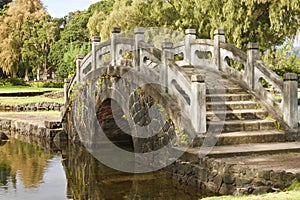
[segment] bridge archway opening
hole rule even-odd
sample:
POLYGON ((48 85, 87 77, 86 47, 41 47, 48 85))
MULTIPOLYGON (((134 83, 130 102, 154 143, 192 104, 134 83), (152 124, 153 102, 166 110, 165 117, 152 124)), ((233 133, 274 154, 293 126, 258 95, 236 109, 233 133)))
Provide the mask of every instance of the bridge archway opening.
POLYGON ((128 122, 120 105, 114 100, 110 98, 109 98, 105 100, 96 108, 96 113, 98 121, 103 131, 109 140, 118 147, 131 152, 135 152, 134 151, 133 139, 131 135, 127 134, 131 130, 128 122), (115 122, 117 121, 118 123, 115 122))

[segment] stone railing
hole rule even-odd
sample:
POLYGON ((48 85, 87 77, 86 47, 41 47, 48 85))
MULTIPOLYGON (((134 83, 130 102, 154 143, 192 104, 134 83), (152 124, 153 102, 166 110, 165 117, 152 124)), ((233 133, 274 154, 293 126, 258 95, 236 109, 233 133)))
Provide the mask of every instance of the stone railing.
POLYGON ((213 40, 205 39, 196 39, 196 31, 188 28, 185 32, 185 37, 183 41, 173 44, 170 40, 166 39, 162 42, 162 50, 156 48, 151 44, 145 42, 145 28, 136 28, 134 31, 134 38, 127 38, 121 37, 120 28, 113 28, 111 39, 101 43, 99 37, 93 37, 92 49, 91 53, 84 57, 79 55, 76 62, 76 74, 70 82, 65 88, 65 98, 68 99, 73 85, 82 82, 87 75, 99 68, 110 66, 130 66, 135 70, 142 73, 147 76, 151 76, 154 81, 157 81, 165 87, 165 92, 177 97, 186 115, 190 116, 192 124, 196 132, 201 133, 206 133, 206 107, 205 96, 206 92, 204 80, 205 78, 198 75, 190 77, 185 76, 183 70, 180 66, 189 65, 196 67, 200 66, 210 68, 221 71, 227 76, 239 81, 246 88, 262 101, 270 112, 285 124, 287 128, 294 128, 298 127, 297 98, 297 75, 293 74, 287 74, 283 80, 263 64, 259 57, 258 45, 254 43, 249 43, 247 53, 225 42, 224 30, 215 30, 213 40), (262 80, 273 86, 278 95, 282 97, 281 103, 262 85, 262 80), (180 58, 175 61, 174 57, 180 58), (235 68, 236 64, 241 67, 235 68))

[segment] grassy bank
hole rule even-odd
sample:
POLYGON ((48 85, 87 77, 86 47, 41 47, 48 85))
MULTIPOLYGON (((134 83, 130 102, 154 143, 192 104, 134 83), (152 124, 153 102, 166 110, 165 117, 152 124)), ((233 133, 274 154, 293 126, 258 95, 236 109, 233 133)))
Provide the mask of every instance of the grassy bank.
POLYGON ((300 183, 296 182, 294 182, 287 190, 286 192, 272 193, 263 194, 257 195, 239 196, 228 196, 212 197, 204 198, 204 200, 273 200, 277 199, 284 200, 299 200, 300 198, 300 183))
POLYGON ((0 105, 18 105, 30 103, 47 102, 52 102, 63 103, 64 101, 64 99, 62 98, 50 98, 42 96, 34 96, 32 97, 0 97, 0 105))
POLYGON ((0 89, 0 93, 12 93, 21 92, 19 93, 24 92, 35 92, 52 91, 63 91, 63 88, 46 88, 40 87, 24 86, 1 86, 0 89))

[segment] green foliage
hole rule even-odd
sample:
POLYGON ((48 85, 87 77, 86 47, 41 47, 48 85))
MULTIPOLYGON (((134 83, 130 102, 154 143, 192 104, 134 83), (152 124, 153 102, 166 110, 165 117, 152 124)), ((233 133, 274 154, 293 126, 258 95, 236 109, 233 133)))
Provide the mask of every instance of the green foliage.
POLYGON ((286 73, 295 73, 299 75, 300 75, 300 57, 299 53, 298 55, 294 52, 293 43, 290 39, 282 47, 278 48, 273 48, 265 52, 262 58, 262 59, 266 65, 274 71, 280 76, 282 76, 286 73))
POLYGON ((64 82, 44 82, 41 87, 48 88, 63 88, 64 86, 64 82))
POLYGON ((0 82, 0 86, 27 86, 27 84, 23 79, 19 78, 11 78, 7 79, 1 79, 0 82))

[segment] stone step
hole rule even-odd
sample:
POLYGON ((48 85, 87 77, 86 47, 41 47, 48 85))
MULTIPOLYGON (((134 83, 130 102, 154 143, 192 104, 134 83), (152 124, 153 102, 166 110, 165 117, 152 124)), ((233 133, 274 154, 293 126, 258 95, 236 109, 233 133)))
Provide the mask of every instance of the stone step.
POLYGON ((252 110, 249 109, 245 110, 235 110, 217 111, 208 111, 206 114, 208 122, 209 121, 218 121, 223 119, 228 120, 238 120, 257 119, 265 119, 268 115, 268 113, 266 111, 262 110, 252 110))
POLYGON ((243 94, 241 93, 246 93, 244 89, 240 87, 224 87, 222 88, 207 88, 206 90, 206 94, 233 94, 231 93, 235 94, 239 93, 243 94))
POLYGON ((283 153, 300 152, 300 142, 281 142, 279 143, 258 143, 244 144, 225 146, 203 147, 190 148, 187 150, 183 148, 177 147, 176 150, 182 151, 186 152, 184 154, 185 159, 194 160, 195 160, 200 157, 222 158, 226 157, 243 156, 249 155, 274 154, 283 153))
POLYGON ((253 131, 266 130, 270 130, 274 129, 275 125, 275 121, 273 120, 269 120, 263 119, 265 120, 257 119, 254 119, 250 120, 239 120, 219 121, 208 121, 207 124, 207 131, 212 132, 228 132, 247 131, 253 131))
POLYGON ((206 101, 209 102, 218 102, 235 101, 248 101, 253 100, 253 98, 251 94, 210 94, 206 95, 206 101))
POLYGON ((207 111, 208 111, 215 110, 213 111, 222 110, 233 110, 250 109, 260 109, 261 107, 259 104, 253 101, 229 101, 227 102, 208 102, 206 103, 206 107, 207 111))
POLYGON ((223 133, 215 135, 213 133, 211 137, 207 136, 209 135, 198 136, 194 139, 193 144, 194 147, 198 147, 203 145, 203 141, 205 140, 205 144, 212 143, 210 144, 214 144, 217 146, 235 145, 239 144, 256 143, 266 143, 283 142, 287 141, 287 137, 286 133, 276 130, 270 130, 268 131, 251 131, 237 132, 223 133))

